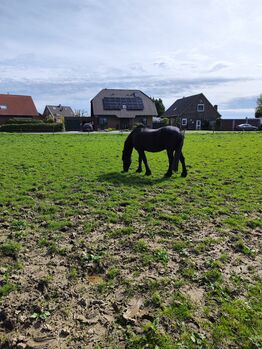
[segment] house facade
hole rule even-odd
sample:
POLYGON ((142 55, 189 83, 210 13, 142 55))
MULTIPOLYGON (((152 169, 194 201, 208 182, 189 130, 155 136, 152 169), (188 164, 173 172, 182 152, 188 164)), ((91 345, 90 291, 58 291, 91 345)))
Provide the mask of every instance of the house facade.
POLYGON ((9 120, 15 118, 23 119, 34 118, 40 118, 36 108, 31 96, 16 95, 6 94, 0 94, 0 124, 4 124, 9 120))
POLYGON ((44 110, 43 115, 44 119, 51 119, 55 122, 59 123, 63 123, 65 117, 74 117, 75 115, 71 107, 67 106, 63 106, 60 104, 56 106, 54 105, 47 105, 44 110))
POLYGON ((152 127, 152 121, 153 117, 157 116, 157 112, 155 104, 146 94, 139 90, 104 89, 103 88, 91 101, 91 118, 94 129, 106 129, 110 128, 119 130, 124 129, 130 129, 137 123, 142 123, 148 127, 152 127))
POLYGON ((170 123, 178 126, 184 129, 194 130, 209 129, 215 129, 216 120, 221 118, 221 116, 217 109, 217 105, 212 105, 202 92, 199 94, 182 98, 175 101, 166 111, 163 116, 170 119, 170 123))

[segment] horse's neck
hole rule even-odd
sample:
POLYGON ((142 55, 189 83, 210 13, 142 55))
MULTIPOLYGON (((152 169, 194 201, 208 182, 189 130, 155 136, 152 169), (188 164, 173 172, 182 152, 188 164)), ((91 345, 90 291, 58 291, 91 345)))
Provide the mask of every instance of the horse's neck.
POLYGON ((131 154, 133 149, 133 144, 132 137, 131 133, 127 138, 125 142, 125 145, 124 150, 127 154, 131 154))

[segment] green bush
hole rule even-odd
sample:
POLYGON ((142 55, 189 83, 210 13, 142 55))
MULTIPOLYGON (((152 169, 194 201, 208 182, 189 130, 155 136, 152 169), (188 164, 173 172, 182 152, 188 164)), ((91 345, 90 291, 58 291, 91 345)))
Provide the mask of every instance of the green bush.
POLYGON ((170 123, 170 122, 169 118, 165 117, 163 118, 161 118, 161 122, 162 122, 164 126, 168 126, 170 123))
POLYGON ((63 124, 59 123, 48 124, 46 123, 30 123, 26 124, 6 124, 0 127, 0 132, 62 132, 63 130, 63 124))
POLYGON ((42 124, 43 122, 42 120, 30 118, 13 118, 9 119, 6 123, 7 124, 20 124, 18 125, 23 124, 42 124))
POLYGON ((51 124, 55 123, 54 119, 51 117, 49 117, 49 118, 45 120, 45 122, 51 124))

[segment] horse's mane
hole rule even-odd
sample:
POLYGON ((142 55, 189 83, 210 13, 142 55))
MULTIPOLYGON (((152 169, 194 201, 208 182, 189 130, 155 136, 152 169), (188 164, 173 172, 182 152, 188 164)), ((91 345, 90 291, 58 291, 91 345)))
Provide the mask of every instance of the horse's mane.
POLYGON ((131 143, 131 141, 133 134, 137 132, 139 130, 145 128, 145 126, 141 124, 139 125, 138 125, 131 131, 126 140, 126 143, 131 143))
POLYGON ((136 126, 131 132, 132 135, 135 131, 145 128, 146 127, 142 124, 140 124, 136 126))

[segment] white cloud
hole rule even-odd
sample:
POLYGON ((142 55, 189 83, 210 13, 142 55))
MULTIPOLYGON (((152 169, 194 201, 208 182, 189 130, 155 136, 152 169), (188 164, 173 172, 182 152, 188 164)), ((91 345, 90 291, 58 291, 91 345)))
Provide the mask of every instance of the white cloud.
POLYGON ((162 97, 167 107, 178 97, 195 93, 204 92, 213 104, 225 104, 231 99, 259 95, 261 91, 262 68, 260 57, 262 57, 262 43, 258 34, 261 30, 262 14, 262 4, 260 0, 251 0, 247 2, 243 0, 188 0, 106 0, 45 0, 37 2, 33 0, 1 0, 0 7, 1 56, 0 61, 0 92, 32 94, 38 107, 56 98, 58 104, 65 100, 75 109, 85 104, 88 109, 90 99, 103 87, 139 88, 156 97, 162 97), (48 85, 53 93, 48 94, 48 85), (54 95, 52 85, 56 90, 54 95))

